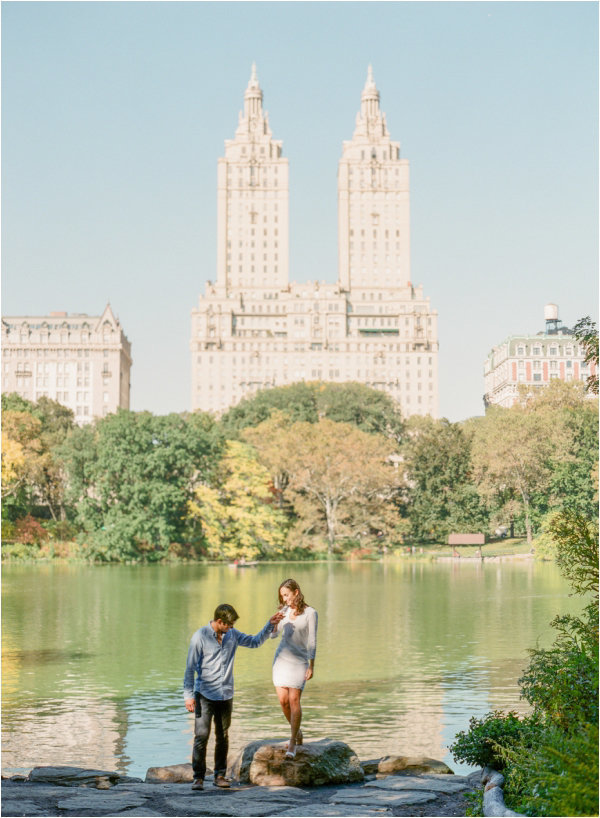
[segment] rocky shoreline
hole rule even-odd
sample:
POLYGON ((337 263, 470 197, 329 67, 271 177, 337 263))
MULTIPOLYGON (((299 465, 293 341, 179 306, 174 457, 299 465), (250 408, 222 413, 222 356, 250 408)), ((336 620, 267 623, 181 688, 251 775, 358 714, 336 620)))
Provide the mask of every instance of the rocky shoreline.
POLYGON ((481 770, 465 777, 456 775, 441 762, 432 759, 395 756, 360 762, 348 747, 341 742, 324 739, 299 748, 295 761, 283 761, 284 751, 281 744, 266 740, 248 745, 231 765, 232 787, 226 790, 216 788, 210 775, 206 778, 204 791, 191 791, 191 764, 149 769, 145 781, 114 772, 70 767, 36 767, 26 776, 2 777, 2 815, 9 816, 216 816, 246 817, 263 816, 329 816, 333 818, 351 816, 465 816, 468 803, 464 795, 480 787, 481 770), (304 783, 289 784, 288 780, 304 783))

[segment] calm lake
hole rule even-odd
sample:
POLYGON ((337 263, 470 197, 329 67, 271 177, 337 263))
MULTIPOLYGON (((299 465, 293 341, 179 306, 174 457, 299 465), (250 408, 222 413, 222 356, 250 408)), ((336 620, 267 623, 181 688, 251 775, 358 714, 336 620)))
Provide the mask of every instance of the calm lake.
MULTIPOLYGON (((558 613, 577 612, 581 607, 554 565, 530 561, 478 562, 456 560, 452 562, 405 561, 384 563, 282 564, 236 569, 225 566, 90 567, 69 565, 3 567, 2 657, 3 661, 2 771, 23 771, 35 765, 64 764, 119 770, 143 778, 148 767, 189 761, 194 718, 184 710, 181 688, 189 639, 197 628, 208 623, 218 602, 230 602, 240 614, 238 629, 255 634, 275 610, 278 583, 291 576, 298 580, 308 601, 320 613, 315 674, 303 693, 305 740, 330 736, 348 742, 362 760, 388 754, 424 754, 447 762, 456 772, 467 769, 453 762, 447 748, 457 730, 466 728, 469 718, 497 708, 525 710, 516 682, 527 662, 527 648, 552 642, 551 619, 558 613)), ((253 738, 288 737, 271 680, 271 665, 276 643, 270 639, 259 650, 238 649, 230 755, 253 738)))

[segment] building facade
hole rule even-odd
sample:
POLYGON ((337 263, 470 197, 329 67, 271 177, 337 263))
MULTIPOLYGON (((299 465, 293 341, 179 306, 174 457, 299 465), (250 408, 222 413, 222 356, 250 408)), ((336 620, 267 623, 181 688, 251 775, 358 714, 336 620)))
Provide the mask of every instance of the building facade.
POLYGON ((46 316, 6 316, 2 318, 2 392, 16 392, 28 400, 36 401, 43 395, 73 410, 76 423, 83 424, 122 408, 129 408, 130 392, 131 346, 109 304, 101 316, 52 312, 46 316))
POLYGON ((287 159, 282 157, 282 142, 273 139, 267 115, 263 110, 263 96, 253 67, 235 137, 225 142, 225 156, 218 161, 217 279, 209 283, 192 314, 192 408, 220 413, 257 390, 304 381, 359 382, 388 393, 399 403, 404 415, 438 415, 438 362, 437 317, 421 287, 412 285, 410 276, 409 165, 400 155, 400 144, 391 140, 370 67, 352 140, 344 142, 338 172, 338 236, 339 258, 337 282, 289 283, 289 188, 287 159))
POLYGON ((492 349, 484 363, 485 405, 496 405, 509 408, 517 402, 520 385, 530 387, 542 387, 554 379, 586 382, 589 376, 596 373, 595 365, 585 363, 585 352, 569 328, 562 325, 558 317, 558 306, 548 303, 545 308, 545 330, 536 334, 511 336, 492 349))

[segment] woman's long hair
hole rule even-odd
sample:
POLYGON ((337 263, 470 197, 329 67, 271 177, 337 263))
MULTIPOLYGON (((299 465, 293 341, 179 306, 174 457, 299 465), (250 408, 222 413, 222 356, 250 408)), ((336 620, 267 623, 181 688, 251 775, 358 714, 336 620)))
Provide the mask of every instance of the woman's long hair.
POLYGON ((281 595, 281 589, 285 587, 293 592, 298 591, 297 599, 294 607, 299 614, 303 613, 307 605, 298 583, 294 579, 290 578, 282 582, 279 587, 278 594, 280 609, 284 604, 281 595))

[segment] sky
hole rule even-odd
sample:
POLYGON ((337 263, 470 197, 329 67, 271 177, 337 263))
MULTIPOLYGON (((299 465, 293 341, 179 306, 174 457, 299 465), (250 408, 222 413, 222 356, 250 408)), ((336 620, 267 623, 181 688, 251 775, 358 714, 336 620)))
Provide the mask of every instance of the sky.
POLYGON ((275 139, 281 139, 290 164, 290 280, 337 279, 337 169, 342 140, 351 138, 369 63, 372 67, 392 139, 400 141, 411 170, 411 276, 439 312, 440 414, 454 422, 483 413, 483 364, 492 347, 513 334, 542 331, 544 304, 557 303, 565 325, 598 310, 598 4, 587 2, 3 2, 2 12, 2 315, 41 315, 56 310, 99 315, 109 300, 132 344, 132 409, 162 413, 190 410, 190 315, 207 280, 216 278, 216 167, 226 139, 233 137, 254 60, 275 139))

